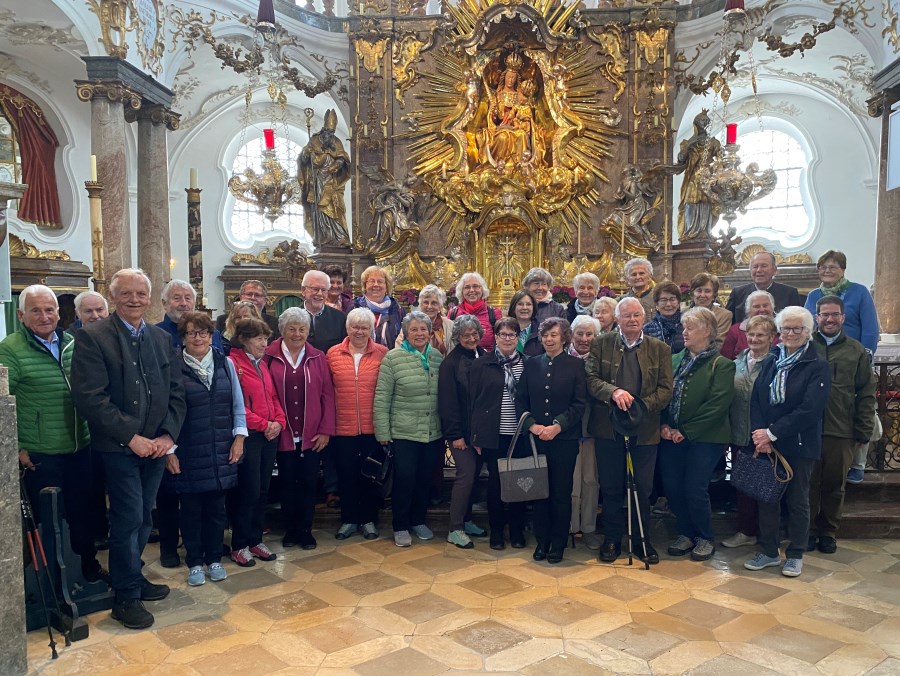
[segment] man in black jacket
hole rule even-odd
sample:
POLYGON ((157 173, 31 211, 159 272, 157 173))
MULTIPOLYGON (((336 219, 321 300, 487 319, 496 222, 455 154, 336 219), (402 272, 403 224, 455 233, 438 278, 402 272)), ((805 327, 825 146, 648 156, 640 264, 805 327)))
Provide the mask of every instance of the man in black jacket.
POLYGON ((142 600, 160 600, 168 595, 169 587, 150 583, 141 572, 141 556, 152 525, 151 510, 165 465, 164 456, 172 452, 185 415, 185 399, 178 369, 171 367, 174 359, 169 333, 144 322, 143 317, 151 302, 149 278, 140 269, 123 269, 114 274, 110 283, 110 294, 115 313, 78 331, 72 365, 73 400, 79 412, 88 421, 94 451, 101 454, 108 479, 110 534, 109 569, 115 596, 112 617, 128 628, 140 629, 152 626, 154 618, 143 606, 142 600))
MULTIPOLYGON (((257 305, 262 318, 269 327, 272 332, 269 338, 269 344, 280 336, 277 317, 271 315, 266 312, 268 296, 266 287, 264 283, 258 280, 247 280, 242 283, 239 294, 239 300, 244 300, 252 302, 257 305)), ((224 332, 226 322, 229 312, 218 316, 216 320, 216 329, 220 334, 224 332)))
POLYGON ((779 283, 773 281, 777 272, 777 263, 774 255, 766 251, 761 251, 751 258, 750 270, 753 281, 733 289, 727 302, 726 309, 732 312, 732 324, 738 324, 746 318, 745 309, 745 303, 747 298, 753 291, 760 290, 768 291, 773 296, 775 303, 775 311, 777 312, 788 306, 802 306, 803 302, 797 288, 779 283))
POLYGON ((304 307, 309 313, 311 317, 311 323, 308 341, 314 347, 327 353, 330 348, 342 342, 346 335, 346 314, 325 304, 330 286, 330 279, 326 273, 318 270, 310 270, 304 274, 301 284, 301 293, 304 299, 304 307))

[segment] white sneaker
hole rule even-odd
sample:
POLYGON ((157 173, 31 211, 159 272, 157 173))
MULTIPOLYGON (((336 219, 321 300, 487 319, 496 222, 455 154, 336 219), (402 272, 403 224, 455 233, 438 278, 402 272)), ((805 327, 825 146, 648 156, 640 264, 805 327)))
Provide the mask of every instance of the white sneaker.
POLYGON ((474 548, 474 545, 469 537, 464 530, 453 530, 448 535, 447 539, 448 543, 454 544, 457 547, 463 549, 469 549, 474 548))
POLYGON ((734 548, 751 545, 757 545, 757 537, 747 535, 739 531, 732 536, 722 541, 722 546, 729 548, 734 548))
POLYGON ((406 529, 401 531, 394 531, 394 542, 396 546, 401 547, 410 547, 412 543, 412 539, 410 533, 406 529))

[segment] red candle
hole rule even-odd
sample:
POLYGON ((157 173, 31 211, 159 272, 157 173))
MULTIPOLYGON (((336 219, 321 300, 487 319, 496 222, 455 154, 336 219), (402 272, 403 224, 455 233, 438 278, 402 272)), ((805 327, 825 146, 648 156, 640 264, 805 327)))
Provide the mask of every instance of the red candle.
POLYGON ((265 145, 266 149, 274 149, 275 145, 274 130, 270 128, 264 129, 265 145))
POLYGON ((731 145, 736 143, 737 137, 737 124, 732 123, 726 125, 726 140, 727 144, 731 145))

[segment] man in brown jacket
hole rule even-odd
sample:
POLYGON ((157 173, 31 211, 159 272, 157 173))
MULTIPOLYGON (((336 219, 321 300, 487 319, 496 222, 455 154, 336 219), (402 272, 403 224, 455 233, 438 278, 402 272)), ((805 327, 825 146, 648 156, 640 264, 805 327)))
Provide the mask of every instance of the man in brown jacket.
MULTIPOLYGON (((619 302, 615 310, 620 332, 611 332, 595 338, 586 361, 587 387, 592 407, 588 432, 594 436, 598 470, 604 505, 604 542, 600 554, 600 561, 613 563, 621 553, 621 541, 625 524, 622 506, 624 498, 625 456, 625 439, 614 432, 610 418, 610 406, 627 410, 635 397, 640 397, 650 413, 644 420, 637 438, 632 441, 631 450, 636 487, 644 533, 649 536, 649 495, 652 490, 660 424, 660 413, 671 401, 673 382, 671 350, 664 342, 643 334, 645 312, 638 298, 626 297, 619 302)), ((633 548, 643 559, 643 550, 638 539, 639 528, 635 514, 633 524, 633 548)), ((658 563, 659 557, 652 545, 648 544, 647 561, 652 564, 658 563)))

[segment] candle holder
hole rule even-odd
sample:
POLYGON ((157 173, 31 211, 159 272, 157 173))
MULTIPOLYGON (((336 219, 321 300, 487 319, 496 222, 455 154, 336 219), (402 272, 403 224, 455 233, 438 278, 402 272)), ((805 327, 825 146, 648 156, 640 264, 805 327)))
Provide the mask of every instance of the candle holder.
POLYGON ((95 291, 105 296, 107 289, 107 283, 105 279, 105 268, 104 241, 102 219, 102 194, 104 187, 101 181, 85 181, 85 187, 88 193, 90 214, 93 275, 93 282, 95 291))
POLYGON ((185 189, 187 208, 187 225, 189 264, 189 281, 196 292, 195 301, 195 310, 207 312, 204 289, 201 208, 200 210, 202 189, 190 187, 185 189))

